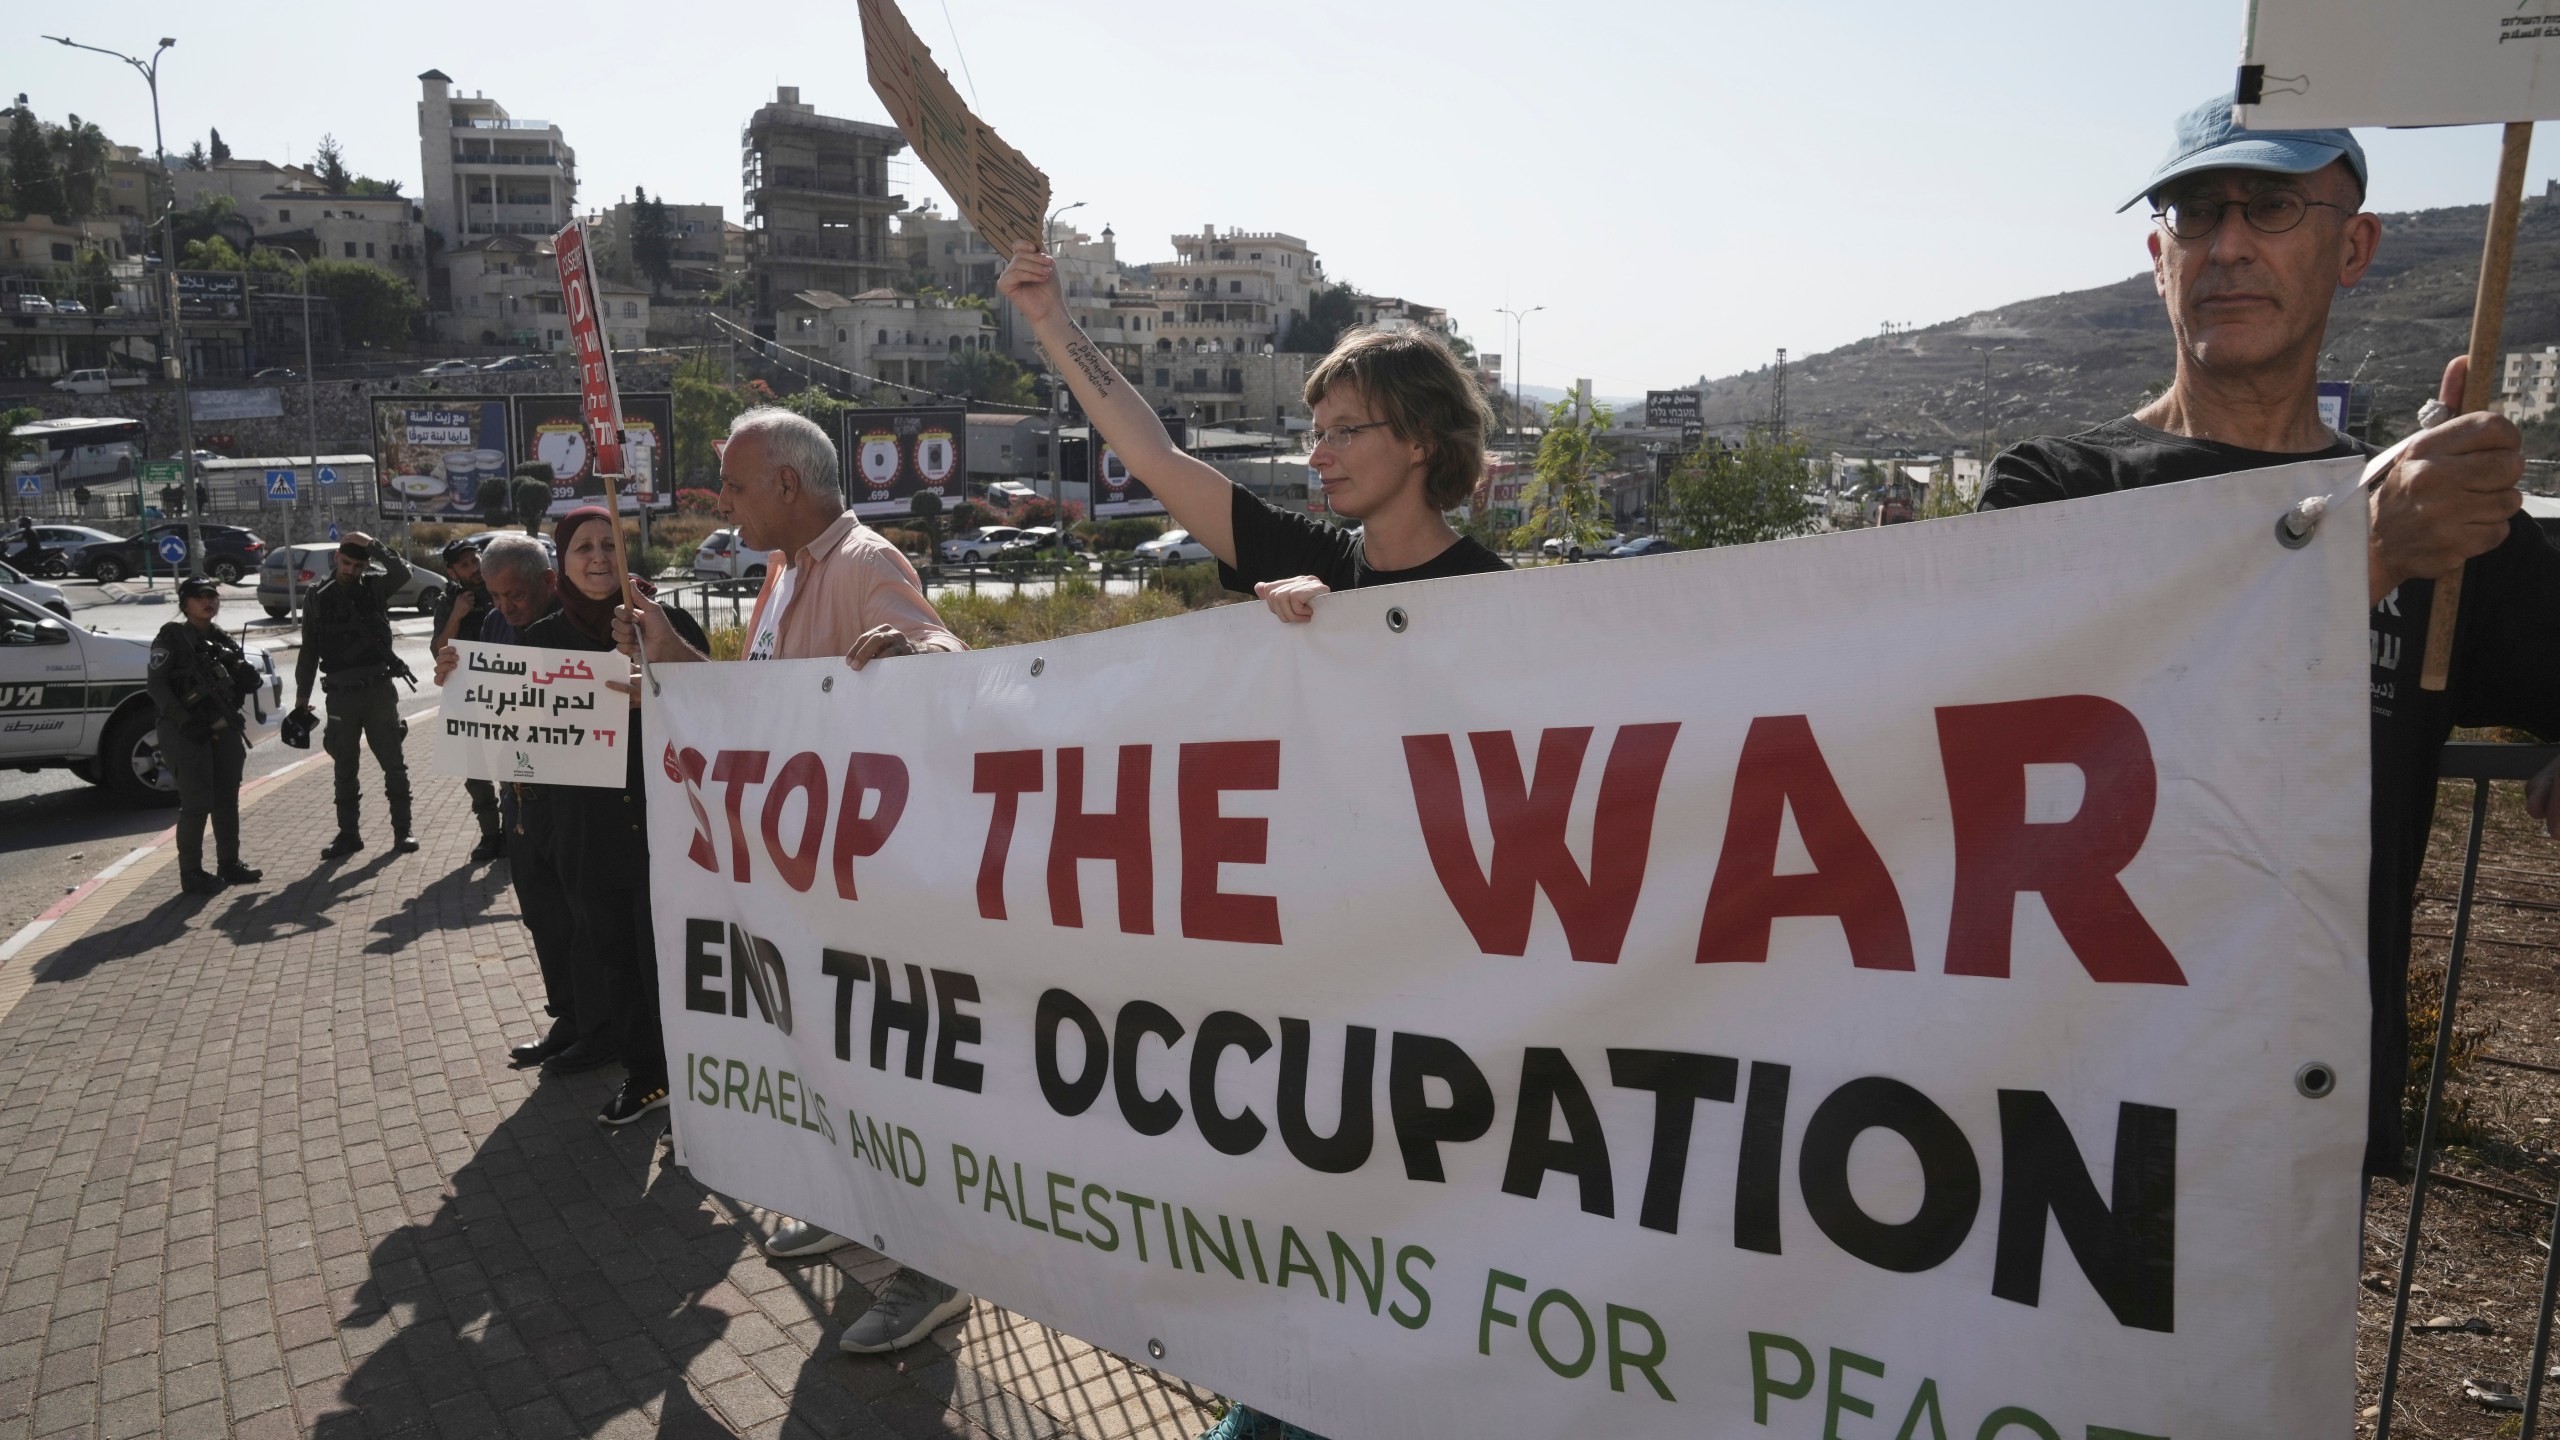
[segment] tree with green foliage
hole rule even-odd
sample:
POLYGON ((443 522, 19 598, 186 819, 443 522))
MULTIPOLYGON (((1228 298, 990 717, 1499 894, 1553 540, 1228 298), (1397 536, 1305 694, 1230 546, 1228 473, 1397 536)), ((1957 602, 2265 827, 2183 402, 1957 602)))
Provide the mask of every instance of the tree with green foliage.
POLYGON ((345 163, 342 147, 332 133, 324 133, 315 149, 311 168, 328 194, 344 195, 354 177, 345 163))
POLYGON ((631 211, 630 249, 634 264, 651 285, 653 293, 671 282, 674 238, 673 226, 664 202, 647 196, 645 189, 635 185, 631 211))
POLYGON ((66 204, 54 153, 42 126, 28 107, 21 105, 9 109, 9 129, 6 145, 10 205, 20 217, 43 216, 65 218, 66 204))
POLYGON ((210 162, 204 143, 200 141, 194 141, 182 155, 179 163, 181 168, 189 171, 200 172, 207 170, 210 162))
POLYGON ((672 382, 674 418, 674 485, 717 485, 718 465, 714 442, 725 437, 730 422, 751 404, 738 390, 722 382, 718 368, 707 354, 699 354, 677 367, 672 382))
POLYGON ((1319 288, 1310 297, 1308 313, 1292 321, 1278 348, 1282 352, 1320 354, 1328 352, 1337 344, 1343 332, 1353 325, 1359 293, 1346 283, 1319 288))
POLYGON ((1804 533, 1813 527, 1820 510, 1806 495, 1808 444, 1794 437, 1775 441, 1755 430, 1739 448, 1708 444, 1686 454, 1663 483, 1653 512, 1659 534, 1688 550, 1759 542, 1804 533))
POLYGON ((515 518, 529 536, 539 536, 541 523, 548 514, 556 475, 550 463, 537 461, 518 466, 507 489, 515 518))
POLYGON ((403 181, 396 178, 386 180, 360 175, 353 178, 348 194, 363 198, 400 198, 403 181))
POLYGON ((405 347, 423 308, 415 287, 406 279, 361 261, 319 260, 308 263, 305 273, 313 295, 331 299, 343 338, 350 343, 385 348, 405 347))
POLYGON ((64 212, 61 218, 77 220, 89 218, 102 212, 109 187, 107 166, 113 147, 95 123, 83 121, 77 114, 70 114, 65 126, 53 129, 47 138, 53 151, 63 195, 64 212))
POLYGON ((964 350, 946 364, 940 384, 941 389, 974 400, 1029 407, 1038 404, 1037 389, 1032 377, 1021 365, 997 350, 964 350))
POLYGON ((1528 549, 1551 537, 1562 541, 1566 549, 1597 550, 1613 531, 1598 489, 1597 472, 1606 455, 1598 440, 1614 420, 1610 406, 1591 406, 1587 415, 1579 415, 1581 397, 1578 388, 1550 407, 1532 479, 1522 494, 1524 522, 1510 533, 1511 549, 1528 549))
POLYGON ((852 401, 840 398, 819 387, 813 385, 779 398, 774 403, 818 424, 832 435, 839 429, 837 418, 846 411, 859 407, 852 401))
POLYGON ((209 149, 209 164, 217 164, 231 160, 233 153, 231 149, 224 141, 217 128, 209 129, 210 144, 209 149))
POLYGON ((910 500, 910 511, 925 533, 927 543, 926 552, 929 564, 939 556, 940 522, 945 506, 941 497, 926 491, 919 491, 910 500))

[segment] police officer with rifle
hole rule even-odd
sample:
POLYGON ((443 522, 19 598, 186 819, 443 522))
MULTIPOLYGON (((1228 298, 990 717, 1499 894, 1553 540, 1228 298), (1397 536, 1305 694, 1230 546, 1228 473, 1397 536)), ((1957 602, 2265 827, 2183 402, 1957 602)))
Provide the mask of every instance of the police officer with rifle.
POLYGON ((221 605, 219 583, 198 575, 179 582, 178 597, 183 618, 165 623, 153 642, 148 660, 147 691, 156 709, 158 751, 173 773, 180 799, 177 847, 182 888, 187 894, 210 895, 230 884, 256 883, 263 875, 240 862, 238 805, 246 746, 239 715, 239 700, 258 691, 261 679, 237 643, 213 623, 221 605), (209 873, 202 865, 203 831, 211 818, 219 864, 209 873))
MULTIPOLYGON (((492 609, 491 595, 483 579, 480 549, 469 539, 458 538, 446 543, 441 553, 449 582, 438 603, 434 618, 435 632, 430 652, 440 657, 453 642, 477 642, 483 639, 483 626, 492 609)), ((484 864, 507 856, 507 843, 498 794, 492 781, 472 777, 464 781, 481 837, 469 858, 472 864, 484 864)))
POLYGON ((413 852, 420 848, 412 836, 411 795, 401 744, 407 727, 399 717, 394 679, 416 682, 407 665, 395 655, 387 602, 409 579, 410 567, 369 535, 351 531, 336 550, 333 575, 309 591, 303 622, 303 642, 297 662, 294 716, 307 736, 315 671, 329 704, 322 748, 333 758, 338 834, 322 852, 323 859, 341 859, 364 847, 360 826, 359 742, 368 745, 384 772, 384 788, 393 823, 395 852, 413 852))

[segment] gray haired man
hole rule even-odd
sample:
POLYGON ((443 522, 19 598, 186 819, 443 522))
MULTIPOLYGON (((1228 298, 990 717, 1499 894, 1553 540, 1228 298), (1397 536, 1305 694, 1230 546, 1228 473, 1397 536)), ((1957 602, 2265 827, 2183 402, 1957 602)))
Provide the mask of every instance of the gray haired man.
MULTIPOLYGON (((855 668, 881 657, 966 648, 944 625, 904 555, 843 505, 837 449, 821 427, 789 410, 760 406, 737 417, 722 455, 721 516, 736 523, 744 547, 771 552, 765 582, 749 622, 745 661, 842 656, 855 668)), ((880 1353, 910 1346, 970 1307, 972 1297, 920 1271, 902 1268, 884 1287, 876 1304, 843 1332, 838 1345, 847 1353, 880 1353)), ((706 660, 670 628, 660 607, 636 595, 616 616, 615 637, 635 657, 643 640, 652 663, 679 663, 706 660)), ((811 1257, 843 1247, 851 1241, 815 1225, 785 1219, 762 1246, 777 1258, 811 1257)))

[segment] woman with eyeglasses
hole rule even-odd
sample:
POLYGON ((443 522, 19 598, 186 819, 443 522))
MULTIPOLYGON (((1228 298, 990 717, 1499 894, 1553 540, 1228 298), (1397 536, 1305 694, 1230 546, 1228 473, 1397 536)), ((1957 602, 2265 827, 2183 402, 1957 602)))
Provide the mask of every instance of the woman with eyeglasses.
POLYGON ((1315 598, 1330 591, 1506 570, 1505 560, 1450 527, 1442 512, 1465 501, 1481 480, 1489 412, 1475 385, 1444 344, 1426 333, 1355 329, 1310 373, 1303 393, 1314 414, 1312 466, 1331 511, 1360 523, 1355 531, 1270 505, 1175 446, 1149 404, 1069 319, 1051 257, 1022 241, 998 287, 1023 316, 1102 437, 1184 528, 1217 558, 1226 588, 1257 594, 1284 622, 1307 622, 1315 598))

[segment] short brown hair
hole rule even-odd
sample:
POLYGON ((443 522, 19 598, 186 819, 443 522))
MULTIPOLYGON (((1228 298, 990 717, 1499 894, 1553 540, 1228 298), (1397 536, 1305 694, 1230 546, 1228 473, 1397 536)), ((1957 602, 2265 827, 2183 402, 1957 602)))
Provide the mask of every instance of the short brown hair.
POLYGON ((1391 332, 1361 326, 1348 332, 1308 376, 1302 395, 1311 408, 1337 385, 1348 385, 1368 401, 1400 440, 1426 447, 1428 456, 1424 487, 1426 499, 1437 508, 1447 510, 1465 501, 1482 481, 1485 437, 1493 418, 1475 383, 1445 343, 1426 331, 1391 332))

